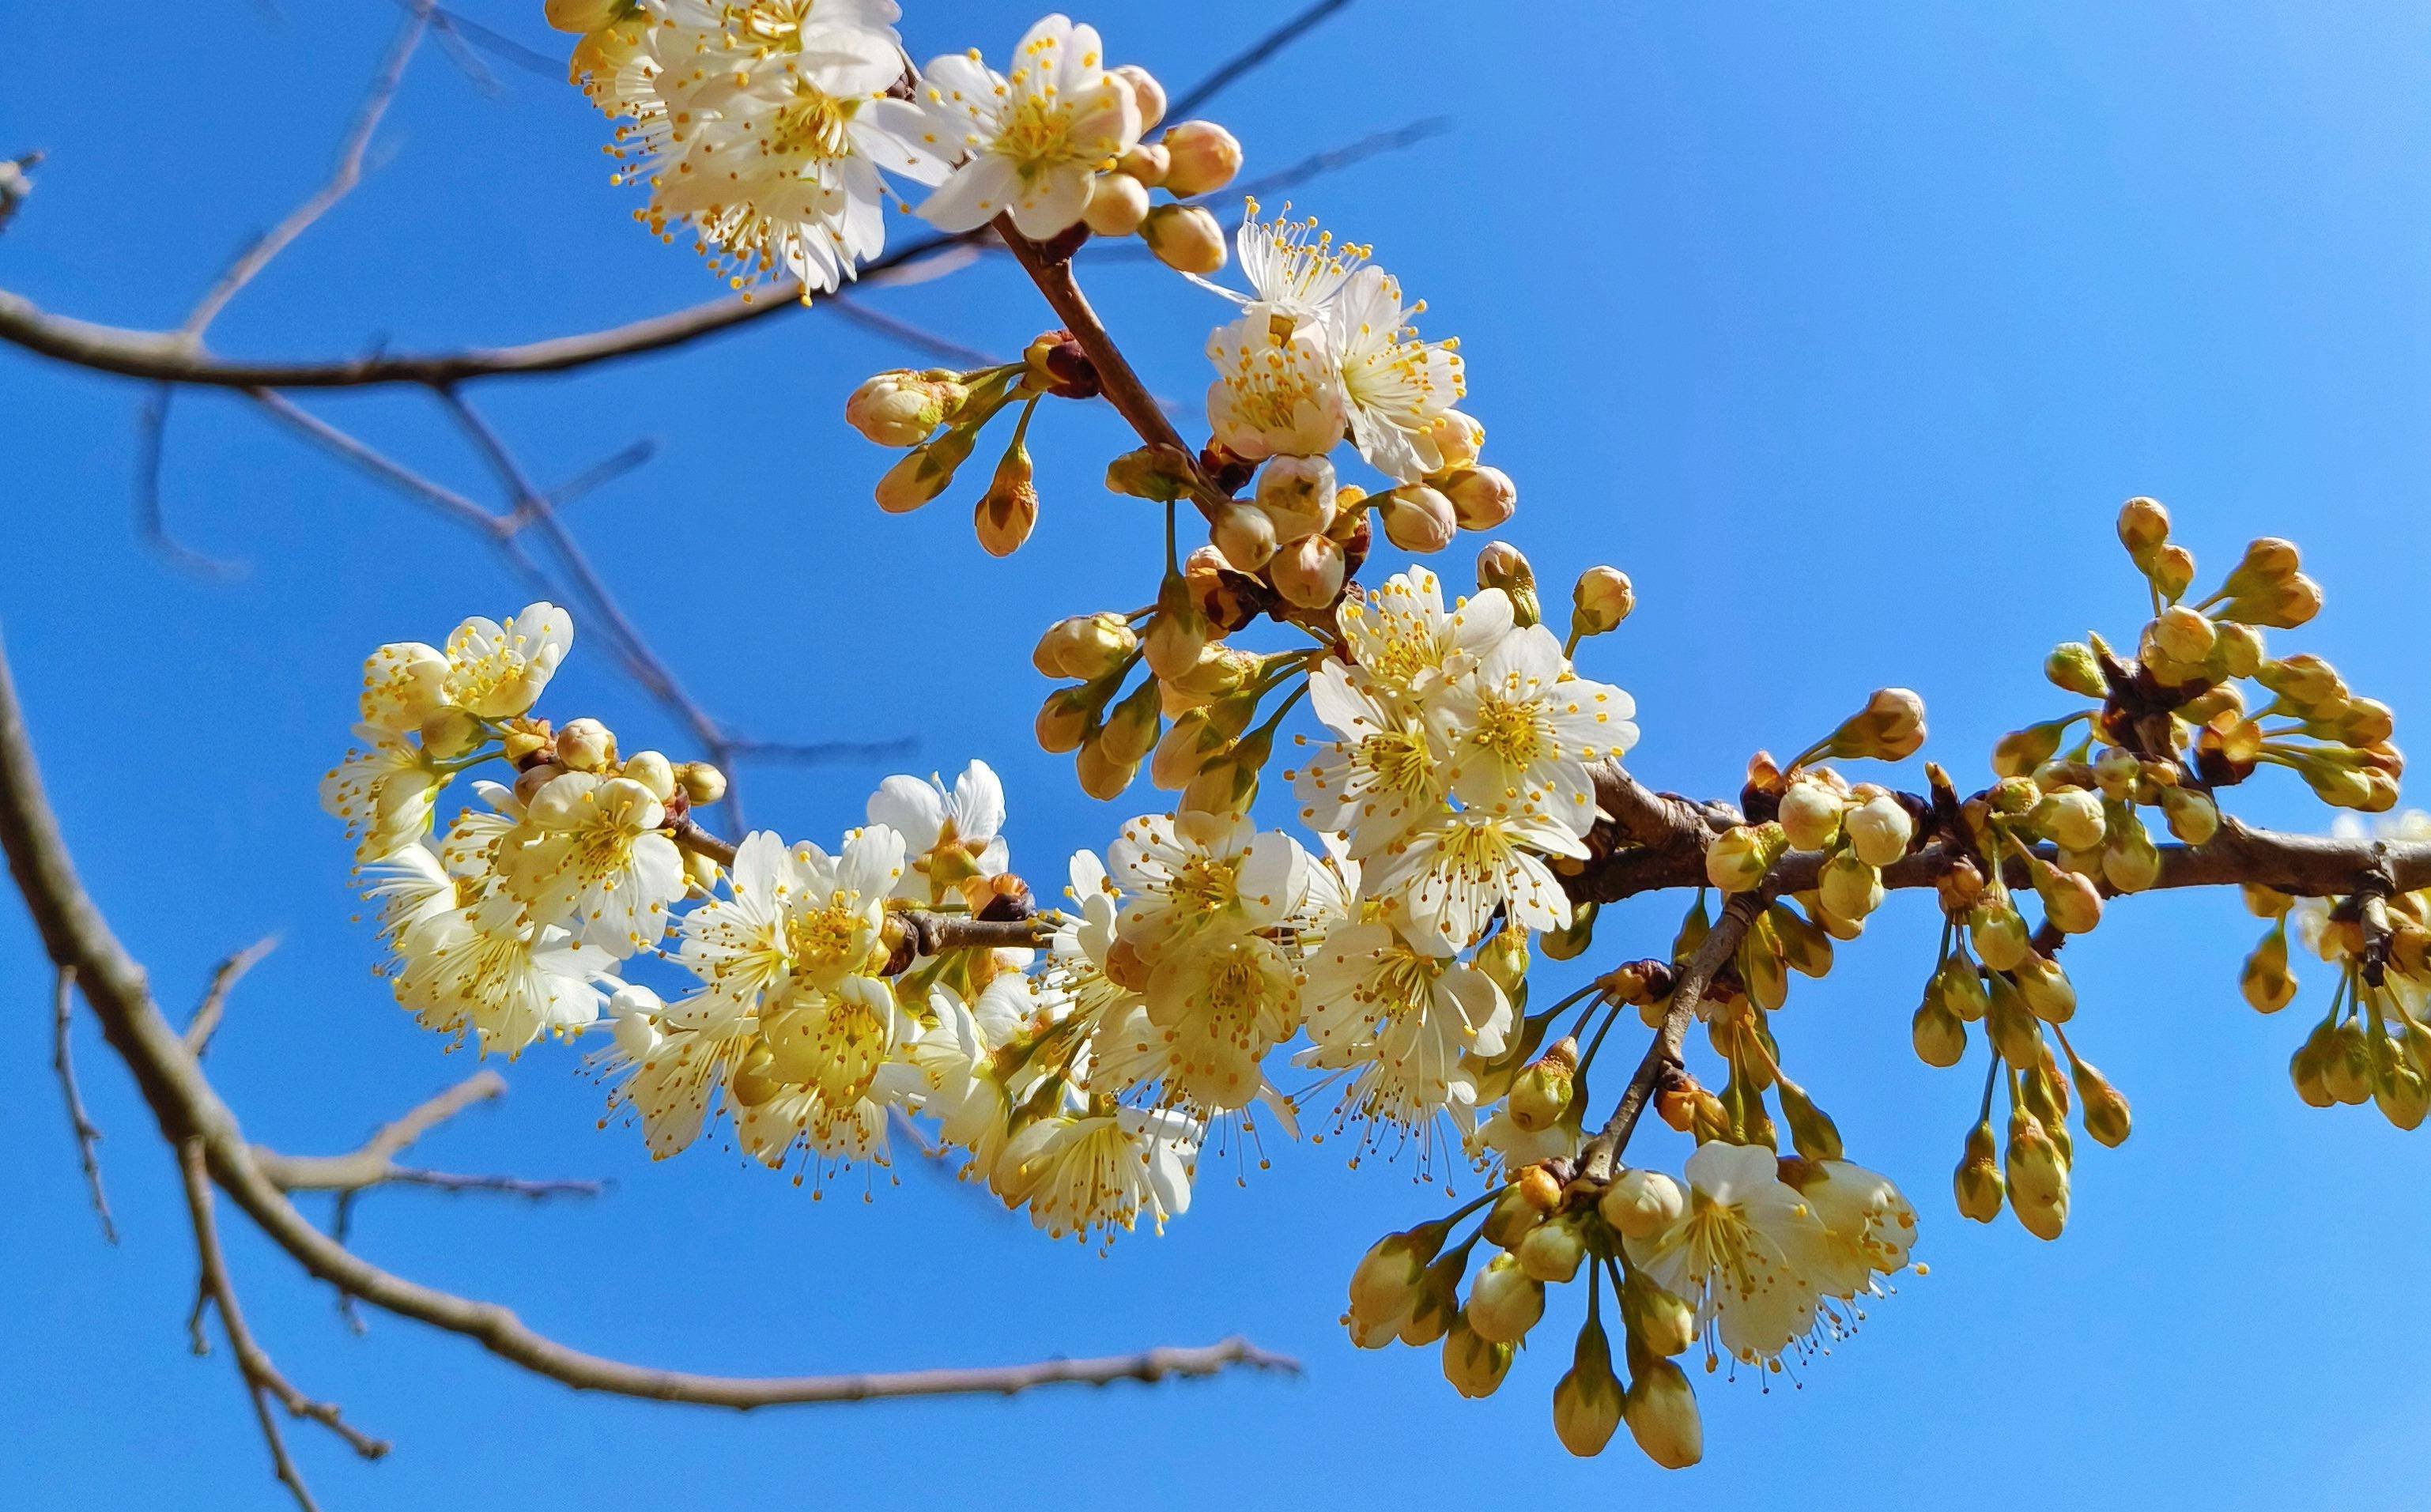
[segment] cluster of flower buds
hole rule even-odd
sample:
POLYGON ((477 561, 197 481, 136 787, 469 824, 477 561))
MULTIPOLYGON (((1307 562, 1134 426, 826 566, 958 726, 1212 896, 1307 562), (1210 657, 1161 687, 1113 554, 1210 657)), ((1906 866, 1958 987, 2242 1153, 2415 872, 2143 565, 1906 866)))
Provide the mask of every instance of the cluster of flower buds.
MULTIPOLYGON (((1228 260, 1223 228, 1209 208, 1187 201, 1221 191, 1235 178, 1244 161, 1241 144, 1228 129, 1208 120, 1176 123, 1153 141, 1140 141, 1122 153, 1112 169, 1096 176, 1082 223, 1097 236, 1112 238, 1138 235, 1153 256, 1179 272, 1201 275, 1217 272, 1228 260), (1167 203, 1153 204, 1151 191, 1160 189, 1171 197, 1167 203)), ((1140 102, 1143 133, 1154 128, 1165 115, 1165 91, 1143 70, 1128 65, 1115 72, 1130 80, 1140 102)))
MULTIPOLYGON (((2340 899, 2297 898, 2251 884, 2244 890, 2248 908, 2272 924, 2244 963, 2239 985, 2248 1003, 2261 1013, 2276 1013, 2294 1000, 2299 987, 2289 962, 2289 933, 2334 970, 2337 984, 2327 1009, 2290 1058, 2290 1076, 2300 1099, 2316 1107, 2371 1103, 2396 1127, 2414 1130, 2431 1111, 2431 1033, 2424 1005, 2431 1001, 2431 889, 2351 895, 2340 899)), ((2431 815, 2412 810, 2378 825, 2380 841, 2416 843, 2431 839, 2431 815)), ((2365 839, 2363 825, 2342 815, 2341 838, 2365 839)))
POLYGON ((1484 1397, 1501 1388, 1518 1351, 1545 1319, 1548 1288, 1587 1279, 1585 1319, 1574 1340, 1571 1367, 1553 1387, 1551 1415, 1558 1438, 1575 1455, 1599 1454, 1624 1422, 1642 1452, 1661 1466, 1679 1470, 1702 1458, 1702 1425, 1693 1391, 1677 1359, 1702 1343, 1708 1371, 1724 1356, 1769 1371, 1784 1357, 1853 1327, 1858 1298, 1880 1293, 1882 1280, 1907 1268, 1915 1214, 1894 1187, 1877 1174, 1838 1159, 1778 1158, 1770 1149, 1716 1138, 1699 1146, 1682 1181, 1653 1170, 1622 1170, 1608 1182, 1570 1172, 1566 1159, 1525 1166, 1515 1178, 1445 1218, 1382 1238, 1360 1262, 1350 1280, 1346 1326, 1361 1347, 1439 1345, 1444 1376, 1464 1397, 1484 1397), (1623 1374, 1617 1369, 1603 1308, 1607 1281, 1622 1338, 1623 1374), (1479 1212, 1478 1227, 1454 1243, 1452 1234, 1479 1212), (1470 1273, 1481 1244, 1487 1257, 1470 1273))

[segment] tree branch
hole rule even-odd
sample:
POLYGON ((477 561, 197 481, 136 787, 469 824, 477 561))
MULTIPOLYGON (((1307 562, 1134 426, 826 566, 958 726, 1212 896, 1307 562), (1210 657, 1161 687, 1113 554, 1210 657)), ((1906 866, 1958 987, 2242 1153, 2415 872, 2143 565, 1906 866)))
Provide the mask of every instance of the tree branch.
POLYGON ((73 1006, 75 972, 72 966, 61 966, 57 970, 54 1001, 53 1069, 61 1088, 79 1158, 79 1162, 105 1240, 114 1246, 120 1239, 104 1188, 96 1148, 103 1133, 88 1115, 74 1071, 72 1052, 73 1006))
POLYGON ((307 1512, 317 1512, 316 1504, 288 1453, 280 1428, 269 1406, 274 1400, 293 1419, 321 1422, 366 1461, 384 1457, 391 1446, 345 1423, 339 1407, 309 1398, 286 1379, 250 1332, 227 1271, 217 1231, 212 1192, 202 1139, 187 1138, 177 1144, 179 1169, 196 1244, 198 1270, 197 1299, 188 1325, 196 1354, 209 1352, 201 1320, 207 1304, 216 1309, 273 1460, 274 1473, 307 1512))
POLYGON ((372 1188, 388 1185, 418 1186, 444 1190, 491 1192, 537 1199, 560 1195, 595 1196, 604 1189, 602 1182, 576 1180, 534 1180, 500 1175, 463 1175, 402 1165, 395 1158, 428 1132, 468 1107, 504 1095, 508 1086, 496 1071, 485 1068, 379 1128, 357 1150, 336 1156, 292 1156, 257 1144, 252 1156, 267 1178, 284 1192, 327 1191, 347 1198, 372 1188))
POLYGON ((206 990, 183 1035, 185 1044, 198 1058, 203 1055, 223 1016, 227 996, 238 981, 278 945, 278 936, 270 935, 223 959, 214 970, 206 990))

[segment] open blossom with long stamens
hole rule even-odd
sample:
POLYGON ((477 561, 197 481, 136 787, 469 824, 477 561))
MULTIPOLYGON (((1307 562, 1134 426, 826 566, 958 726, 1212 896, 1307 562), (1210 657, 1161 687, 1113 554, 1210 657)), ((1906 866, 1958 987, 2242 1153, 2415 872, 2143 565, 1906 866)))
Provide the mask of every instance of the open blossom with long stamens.
POLYGON ((1355 1072, 1341 1103, 1346 1116, 1416 1131, 1443 1112, 1462 1121, 1477 1100, 1474 1078, 1462 1063, 1466 1055, 1488 1059, 1502 1054, 1515 1018, 1501 987, 1475 967, 1409 944, 1387 924, 1363 922, 1338 930, 1309 956, 1302 992, 1312 1047, 1299 1057, 1303 1065, 1355 1072))
POLYGON ((1043 18, 1019 41, 1009 74, 998 75, 975 52, 936 58, 925 69, 918 92, 930 121, 928 145, 949 155, 965 154, 916 212, 949 233, 975 229, 1007 210, 1023 237, 1048 239, 1076 224, 1088 206, 1096 177, 1137 142, 1141 129, 1138 101, 1128 81, 1108 72, 1098 32, 1058 14, 1043 18))
POLYGON ((1345 640, 1363 683, 1383 695, 1423 702, 1444 683, 1474 667, 1481 656, 1514 632, 1514 611, 1508 595, 1500 588, 1484 590, 1447 608, 1436 574, 1415 565, 1361 597, 1346 599, 1338 613, 1345 640))
POLYGON ((1067 1234, 1084 1240, 1094 1233, 1110 1241, 1117 1230, 1130 1231, 1143 1216, 1160 1232, 1165 1220, 1187 1210, 1199 1135, 1199 1124, 1175 1112, 1117 1106, 1040 1119, 1017 1134, 1000 1155, 995 1188, 1011 1205, 1028 1204, 1033 1224, 1059 1238, 1067 1234))
POLYGON ((1502 815, 1478 808, 1440 813, 1417 826, 1372 866, 1370 895, 1393 900, 1402 910, 1406 937, 1449 955, 1479 940, 1499 909, 1524 928, 1537 930, 1560 928, 1570 919, 1570 903, 1545 856, 1583 856, 1586 852, 1579 838, 1552 820, 1533 812, 1502 815))
POLYGON ((1275 456, 1324 457, 1342 440, 1348 421, 1347 402, 1336 359, 1323 322, 1253 307, 1236 320, 1215 330, 1206 350, 1218 374, 1208 391, 1208 415, 1215 440, 1241 457, 1255 461, 1275 456))
POLYGON ((1327 316, 1352 441, 1367 463, 1399 482, 1415 483, 1447 466, 1439 438, 1439 423, 1465 393, 1462 362, 1451 341, 1420 341, 1408 323, 1417 307, 1404 308, 1399 285, 1380 269, 1368 267, 1350 277, 1327 316))
POLYGON ((1499 813, 1544 813, 1570 836, 1583 838, 1594 823, 1595 805, 1586 763, 1625 753, 1637 739, 1634 701, 1618 688, 1572 676, 1558 641, 1539 624, 1514 630, 1497 641, 1467 674, 1451 681, 1428 706, 1429 723, 1448 759, 1450 788, 1465 805, 1499 813))
POLYGON ((1289 205, 1273 221, 1259 221, 1259 203, 1251 197, 1246 201, 1246 216, 1235 236, 1239 266, 1252 291, 1245 296, 1209 282, 1202 284, 1235 303, 1264 307, 1296 317, 1323 317, 1371 252, 1368 247, 1338 241, 1313 218, 1288 219, 1289 205))
POLYGON ((480 616, 467 619, 449 637, 444 652, 449 664, 444 687, 449 704, 482 719, 506 719, 527 713, 538 700, 571 647, 574 630, 571 616, 552 604, 535 603, 502 625, 480 616))
POLYGON ((1116 922, 1119 939, 1149 955, 1203 936, 1252 931, 1276 924, 1300 904, 1307 886, 1308 856, 1294 839, 1279 831, 1258 832, 1246 816, 1189 813, 1143 816, 1125 824, 1108 853, 1108 872, 1128 898, 1116 922))
POLYGON ((376 860, 426 835, 431 826, 438 791, 444 784, 446 775, 422 747, 391 731, 365 724, 356 730, 367 746, 352 751, 323 777, 319 791, 323 809, 345 822, 348 837, 357 840, 358 860, 376 860))
POLYGON ((435 914, 401 933, 397 941, 399 959, 393 985, 398 1001, 427 1027, 444 1033, 473 1032, 482 1052, 497 1050, 512 1058, 544 1034, 576 1034, 595 1021, 614 980, 609 973, 614 958, 562 927, 534 924, 517 901, 501 890, 468 906, 435 914))
POLYGON ((1828 1280, 1827 1232, 1812 1203, 1782 1179, 1771 1149, 1714 1141, 1700 1146, 1687 1163, 1688 1190, 1678 1220, 1650 1238, 1627 1239, 1628 1258, 1656 1284, 1696 1306, 1699 1322, 1712 1325, 1724 1352, 1746 1363, 1774 1360, 1814 1326, 1828 1280))
POLYGON ((585 940, 619 957, 654 945, 666 934, 669 907, 685 889, 680 853, 664 832, 665 806, 645 785, 632 779, 569 771, 543 785, 526 808, 526 822, 501 847, 500 871, 508 888, 544 922, 566 924, 585 940))
POLYGON ((619 154, 642 159, 627 175, 648 184, 652 199, 639 217, 663 237, 689 226, 714 267, 739 288, 771 276, 793 275, 808 291, 833 290, 883 247, 881 169, 930 183, 942 176, 946 164, 926 142, 928 121, 916 108, 887 93, 904 75, 904 61, 890 25, 894 6, 824 0, 715 7, 690 0, 645 0, 652 23, 635 33, 605 84, 594 79, 594 96, 610 114, 629 120, 619 130, 619 154))

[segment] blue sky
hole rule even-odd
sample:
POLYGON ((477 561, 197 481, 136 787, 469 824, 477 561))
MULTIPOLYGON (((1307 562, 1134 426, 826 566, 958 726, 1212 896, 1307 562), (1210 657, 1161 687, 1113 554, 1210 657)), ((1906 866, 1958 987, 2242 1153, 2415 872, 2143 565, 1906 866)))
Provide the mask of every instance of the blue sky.
MULTIPOLYGON (((1509 531, 1553 588, 1595 559, 1631 572, 1643 607, 1586 662, 1639 700, 1638 771, 1658 785, 1727 792, 1751 749, 1795 750, 1886 682, 1925 694, 1940 759, 1970 781, 1998 733, 2054 709, 2039 657, 2089 626, 2132 635, 2142 591, 2109 537, 2119 499, 2160 496, 2213 577, 2252 535, 2298 537, 2330 608, 2298 637, 2407 717, 2431 704, 2423 643, 2431 17, 2400 4, 1474 6, 1368 0, 1220 102, 1258 171, 1420 116, 1450 114, 1449 134, 1295 192, 1429 300, 1428 331, 1463 337, 1474 408, 1523 497, 1509 531)), ((769 1371, 977 1363, 1247 1335, 1306 1360, 1306 1377, 736 1417, 582 1398, 501 1368, 466 1343, 381 1317, 358 1339, 285 1258, 231 1224, 231 1253, 255 1326, 293 1377, 399 1447, 369 1470, 314 1431, 290 1437, 327 1506, 945 1504, 1048 1491, 1074 1508, 1688 1494, 1744 1504, 2338 1505, 2420 1456, 2431 1390, 2406 1346, 2427 1329, 2425 1146, 2362 1111, 2302 1108, 2284 1077, 2303 1010, 2259 1022, 2234 990, 2252 923, 2229 896, 2138 899, 2072 951, 2084 1051, 2134 1098, 2138 1129, 2120 1152, 2083 1148, 2071 1231, 2056 1246, 1956 1218, 1945 1184, 1974 1102, 1970 1077, 1916 1064, 1905 1025, 1931 953, 1928 904, 1904 897, 1781 1022, 1791 1064, 1866 1160, 1918 1197, 1930 1267, 1790 1390, 1702 1381, 1708 1462, 1668 1478, 1625 1449, 1573 1463, 1546 1421, 1568 1342, 1552 1324, 1491 1402, 1458 1401, 1428 1354, 1355 1353, 1335 1326, 1347 1271, 1371 1238, 1433 1211, 1406 1171, 1287 1147, 1242 1188, 1212 1158, 1187 1218, 1101 1260, 924 1169, 817 1200, 711 1148, 653 1168, 560 1052, 511 1068, 512 1096, 430 1138, 432 1164, 614 1180, 603 1201, 544 1207, 386 1192, 361 1205, 359 1244, 394 1270, 498 1300, 578 1345, 695 1369, 769 1371)), ((210 1066, 254 1137, 293 1151, 335 1150, 469 1069, 389 1005, 311 782, 343 744, 360 654, 523 599, 476 547, 220 396, 181 399, 169 440, 168 509, 187 540, 250 567, 235 583, 187 577, 141 545, 128 510, 134 387, 0 352, 13 549, 0 626, 87 879, 174 1005, 225 952, 275 929, 287 942, 241 989, 210 1066)), ((475 393, 545 479, 650 436, 659 459, 578 507, 587 543, 705 705, 770 739, 918 739, 920 771, 986 757, 1008 781, 1015 862, 1043 879, 1135 809, 1082 798, 1065 763, 1027 749, 1035 629, 1154 571, 1151 519, 1095 481, 1120 435, 1111 415, 1067 407, 1036 425, 1045 519, 1011 563, 978 553, 961 503, 887 518, 866 497, 887 458, 841 425, 845 393, 904 353, 816 313, 677 355, 475 393)), ((0 149, 52 152, 27 210, 0 241, 0 285, 90 320, 172 326, 234 248, 311 188, 394 19, 378 0, 292 7, 144 5, 98 32, 70 7, 16 8, 0 149)), ((79 1045, 126 1244, 97 1241, 47 1069, 47 979, 19 912, 0 907, 13 1053, 0 1058, 0 1270, 20 1279, 0 1337, 0 1470, 26 1506, 279 1504, 231 1367, 183 1353, 193 1265, 168 1159, 104 1046, 79 1045)), ((697 264, 636 231, 576 92, 511 69, 488 99, 434 53, 416 63, 360 192, 241 296, 213 337, 225 352, 290 356, 518 341, 604 325, 713 294, 697 264)), ((1195 396, 1215 302, 1149 265, 1109 262, 1088 282, 1153 387, 1195 396)), ((1181 84, 1288 8, 1112 0, 1089 12, 1113 49, 1181 84)), ((1008 354, 1049 320, 1014 271, 995 263, 883 297, 886 309, 1008 354)), ((414 395, 343 395, 306 403, 471 491, 479 467, 414 395)), ((808 838, 843 828, 886 767, 749 773, 755 819, 808 838)), ((914 54, 1009 46, 1032 12, 974 1, 915 5, 904 26, 914 54)), ((682 754, 591 642, 550 697, 682 754)), ((1602 955, 1659 949, 1673 906, 1641 901, 1609 917, 1602 955)), ((2294 785, 2257 781, 2234 806, 2258 822, 2321 823, 2294 785)), ((468 14, 550 50, 536 7, 468 0, 468 14)))

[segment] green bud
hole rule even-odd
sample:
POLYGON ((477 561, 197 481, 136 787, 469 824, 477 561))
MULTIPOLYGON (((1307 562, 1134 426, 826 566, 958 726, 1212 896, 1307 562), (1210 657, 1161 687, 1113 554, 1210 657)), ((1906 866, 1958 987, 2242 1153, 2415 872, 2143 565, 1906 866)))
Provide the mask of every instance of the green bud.
POLYGON ((2107 689, 2096 655, 2090 646, 2083 642, 2072 641, 2060 644, 2047 657, 2043 668, 2048 680, 2063 690, 2096 699, 2106 698, 2107 689))
POLYGON ((1568 1451, 1581 1458, 1600 1454, 1616 1432, 1623 1415, 1623 1387, 1611 1367, 1609 1345, 1601 1325, 1590 1321, 1577 1337, 1572 1368, 1558 1382, 1551 1399, 1555 1434, 1568 1451))

